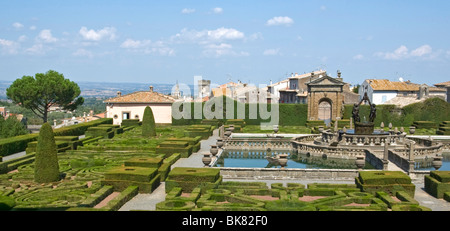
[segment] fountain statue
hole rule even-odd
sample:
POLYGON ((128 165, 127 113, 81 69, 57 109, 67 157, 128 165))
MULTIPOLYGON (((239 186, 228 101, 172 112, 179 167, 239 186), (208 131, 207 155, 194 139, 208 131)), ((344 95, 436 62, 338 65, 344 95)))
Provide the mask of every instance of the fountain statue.
POLYGON ((376 105, 371 103, 367 93, 365 93, 364 96, 358 104, 354 103, 352 114, 353 120, 355 124, 355 130, 354 134, 372 134, 374 131, 374 122, 376 115, 376 105), (359 107, 363 101, 366 103, 370 104, 370 110, 369 121, 366 121, 366 118, 362 123, 359 114, 359 107))

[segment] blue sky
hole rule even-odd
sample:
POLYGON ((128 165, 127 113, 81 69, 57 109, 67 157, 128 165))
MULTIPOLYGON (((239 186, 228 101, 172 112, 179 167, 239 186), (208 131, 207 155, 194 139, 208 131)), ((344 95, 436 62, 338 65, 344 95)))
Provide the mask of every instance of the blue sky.
POLYGON ((0 2, 0 80, 11 81, 24 75, 32 75, 52 69, 62 73, 68 78, 74 81, 140 82, 145 83, 173 83, 177 81, 193 85, 193 76, 200 75, 218 84, 237 80, 257 84, 268 84, 270 80, 276 82, 293 73, 302 73, 324 68, 331 76, 336 76, 336 70, 341 70, 344 81, 354 84, 361 83, 368 78, 404 79, 419 83, 433 84, 450 80, 450 38, 449 21, 450 0, 418 1, 325 0, 293 1, 227 1, 223 0, 185 1, 71 1, 33 1, 16 0, 0 2))

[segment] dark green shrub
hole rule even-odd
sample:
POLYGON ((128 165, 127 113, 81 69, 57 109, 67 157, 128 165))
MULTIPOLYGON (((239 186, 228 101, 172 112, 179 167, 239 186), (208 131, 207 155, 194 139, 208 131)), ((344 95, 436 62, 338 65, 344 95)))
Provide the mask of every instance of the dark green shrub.
POLYGON ((404 191, 413 197, 415 192, 415 185, 411 183, 409 176, 402 172, 398 171, 360 171, 359 176, 355 178, 355 183, 360 190, 364 192, 368 192, 374 194, 379 191, 383 191, 391 195, 395 195, 399 191, 404 191))
POLYGON ((409 176, 402 172, 398 171, 360 171, 359 174, 359 178, 362 184, 382 185, 391 184, 409 184, 411 183, 411 179, 409 176))
POLYGON ((149 106, 147 106, 144 111, 142 122, 142 136, 147 137, 152 137, 156 136, 156 127, 154 117, 152 110, 149 106))
POLYGON ((126 120, 122 120, 121 127, 127 126, 125 127, 134 126, 139 126, 140 124, 140 123, 139 119, 124 119, 126 120))
POLYGON ((306 202, 301 201, 281 200, 274 200, 276 201, 271 201, 267 202, 264 208, 268 210, 269 211, 316 211, 316 208, 312 205, 306 202))
POLYGON ((162 158, 148 157, 137 157, 125 161, 124 164, 124 166, 147 167, 148 168, 159 168, 161 165, 163 160, 162 158))
POLYGON ((128 187, 133 185, 138 186, 139 192, 144 193, 150 193, 159 186, 160 182, 160 176, 156 168, 130 167, 116 167, 118 168, 112 169, 105 173, 105 179, 101 181, 102 185, 110 185, 114 186, 114 190, 124 190, 128 187))
POLYGON ((39 134, 37 147, 35 159, 35 167, 34 169, 35 173, 34 178, 35 182, 40 183, 45 183, 58 181, 60 180, 59 163, 58 165, 57 151, 53 131, 51 127, 48 123, 44 123, 41 128, 39 134))
POLYGON ((7 211, 14 207, 16 203, 15 202, 13 198, 6 196, 0 196, 0 211, 7 211))
POLYGON ((443 198, 445 192, 450 192, 450 182, 448 182, 449 178, 449 171, 432 171, 431 170, 430 175, 426 175, 424 176, 425 184, 425 191, 437 198, 443 198))
POLYGON ((215 188, 219 185, 222 180, 222 176, 220 176, 220 169, 204 168, 193 168, 177 167, 172 169, 166 179, 166 192, 169 192, 172 188, 177 187, 181 187, 184 192, 191 192, 194 188, 198 187, 202 187, 202 192, 208 189, 215 188))
POLYGON ((122 191, 119 195, 110 201, 108 203, 103 209, 109 211, 116 211, 120 209, 123 205, 134 197, 138 194, 139 190, 138 186, 137 186, 131 185, 133 186, 129 186, 122 191))

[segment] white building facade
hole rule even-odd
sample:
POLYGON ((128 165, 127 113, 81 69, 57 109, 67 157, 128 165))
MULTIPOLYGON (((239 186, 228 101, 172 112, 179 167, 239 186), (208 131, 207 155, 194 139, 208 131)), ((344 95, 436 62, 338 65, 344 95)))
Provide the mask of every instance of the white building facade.
POLYGON ((154 92, 152 87, 150 87, 150 91, 140 91, 132 93, 122 96, 120 92, 118 92, 117 96, 113 98, 104 101, 106 104, 106 118, 113 118, 113 124, 120 125, 124 119, 138 119, 142 122, 144 111, 147 106, 150 106, 154 115, 155 123, 164 124, 172 124, 172 105, 175 100, 171 97, 157 92, 154 92))

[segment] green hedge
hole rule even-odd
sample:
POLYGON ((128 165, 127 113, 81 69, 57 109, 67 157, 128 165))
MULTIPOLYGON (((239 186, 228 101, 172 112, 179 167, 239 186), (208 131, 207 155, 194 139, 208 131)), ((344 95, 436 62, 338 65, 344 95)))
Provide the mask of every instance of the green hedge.
MULTIPOLYGON (((290 126, 304 126, 306 122, 307 118, 307 104, 278 104, 279 108, 279 125, 290 126)), ((234 110, 233 108, 234 114, 233 119, 243 119, 246 125, 259 125, 263 122, 269 122, 271 118, 267 119, 263 119, 260 117, 259 108, 260 106, 267 107, 267 111, 270 112, 271 110, 271 104, 243 104, 239 102, 233 100, 234 110), (238 118, 238 108, 245 108, 245 113, 244 118, 238 118), (256 118, 250 118, 250 108, 255 108, 257 113, 256 118)), ((202 119, 194 119, 194 112, 195 104, 202 104, 201 106, 202 110, 205 103, 191 102, 193 103, 189 103, 191 108, 191 113, 190 111, 191 118, 187 119, 179 119, 177 120, 173 119, 172 124, 175 125, 184 125, 201 124, 202 120, 206 120, 203 114, 202 119)), ((225 106, 223 107, 224 113, 223 119, 218 119, 219 124, 226 124, 227 122, 226 115, 227 111, 225 106)), ((224 106, 227 99, 223 98, 224 106)), ((208 125, 208 122, 203 123, 208 125)))
MULTIPOLYGON (((408 127, 412 125, 414 121, 432 121, 436 123, 450 119, 450 104, 441 99, 434 97, 418 103, 408 105, 399 110, 397 109, 395 105, 377 105, 377 114, 374 122, 375 126, 379 126, 383 121, 386 126, 390 123, 392 123, 394 127, 408 127), (400 110, 400 114, 395 112, 400 110)), ((308 104, 278 104, 279 108, 279 125, 284 126, 306 126, 307 120, 308 104)), ((259 106, 267 106, 265 105, 258 105, 244 104, 245 110, 245 116, 244 120, 247 125, 259 125, 263 122, 267 122, 270 120, 264 120, 260 118, 259 111, 259 106), (257 118, 250 118, 249 115, 250 108, 257 108, 257 118)), ((200 103, 191 103, 191 118, 187 119, 173 120, 173 125, 183 125, 200 124, 204 118, 200 119, 194 119, 194 104, 202 104, 200 103)), ((360 114, 361 118, 365 117, 369 119, 370 109, 369 105, 360 105, 360 114)), ((345 105, 343 117, 342 119, 349 120, 352 115, 352 111, 353 105, 345 105)), ((234 101, 234 118, 237 119, 237 108, 241 108, 242 103, 234 101)), ((226 119, 219 119, 222 123, 226 124, 226 119)), ((269 112, 271 109, 271 104, 267 105, 269 112)), ((224 115, 226 115, 226 107, 224 107, 224 115)), ((224 98, 224 104, 226 102, 224 98)))
POLYGON ((166 179, 166 192, 169 192, 172 188, 177 187, 181 187, 184 192, 191 192, 195 187, 203 186, 201 190, 204 190, 212 188, 216 188, 221 181, 222 177, 220 175, 220 169, 204 168, 195 168, 177 167, 172 169, 166 179))
POLYGON ((414 121, 412 126, 416 127, 418 129, 422 129, 437 128, 438 126, 439 125, 435 122, 429 121, 414 121))
POLYGON ((123 205, 137 195, 139 191, 139 188, 136 186, 129 186, 123 190, 119 195, 110 201, 108 203, 105 207, 101 208, 104 210, 111 211, 116 211, 120 209, 123 205))
POLYGON ((450 192, 450 184, 449 179, 450 171, 430 171, 430 175, 426 175, 424 176, 425 184, 425 191, 437 198, 443 198, 445 192, 450 192))
POLYGON ((13 198, 6 196, 1 196, 0 194, 0 211, 6 211, 10 210, 15 206, 15 202, 13 198))
POLYGON ((404 191, 413 197, 415 192, 415 185, 411 183, 411 179, 405 173, 398 171, 360 171, 359 176, 355 178, 355 184, 364 192, 369 192, 374 194, 379 191, 383 191, 392 195, 399 191, 404 191))
POLYGON ((163 161, 163 158, 149 157, 137 157, 135 158, 134 158, 124 161, 124 166, 127 167, 132 166, 136 167, 155 168, 159 168, 161 165, 163 161))
POLYGON ((181 155, 181 158, 187 158, 192 154, 193 150, 193 146, 189 145, 189 143, 188 142, 176 141, 167 141, 160 143, 156 148, 155 152, 161 154, 165 154, 165 157, 169 157, 173 154, 178 153, 181 155))
POLYGON ((142 123, 138 120, 140 119, 125 119, 127 120, 122 120, 121 127, 127 126, 125 127, 134 126, 138 126, 142 123))
MULTIPOLYGON (((22 135, 4 139, 0 139, 0 156, 5 156, 19 152, 25 151, 29 142, 36 141, 39 134, 37 132, 32 134, 22 135)), ((103 118, 105 119, 100 119, 88 122, 56 129, 53 131, 56 136, 78 136, 83 135, 88 128, 94 126, 101 124, 112 124, 113 121, 112 118, 103 118)))

